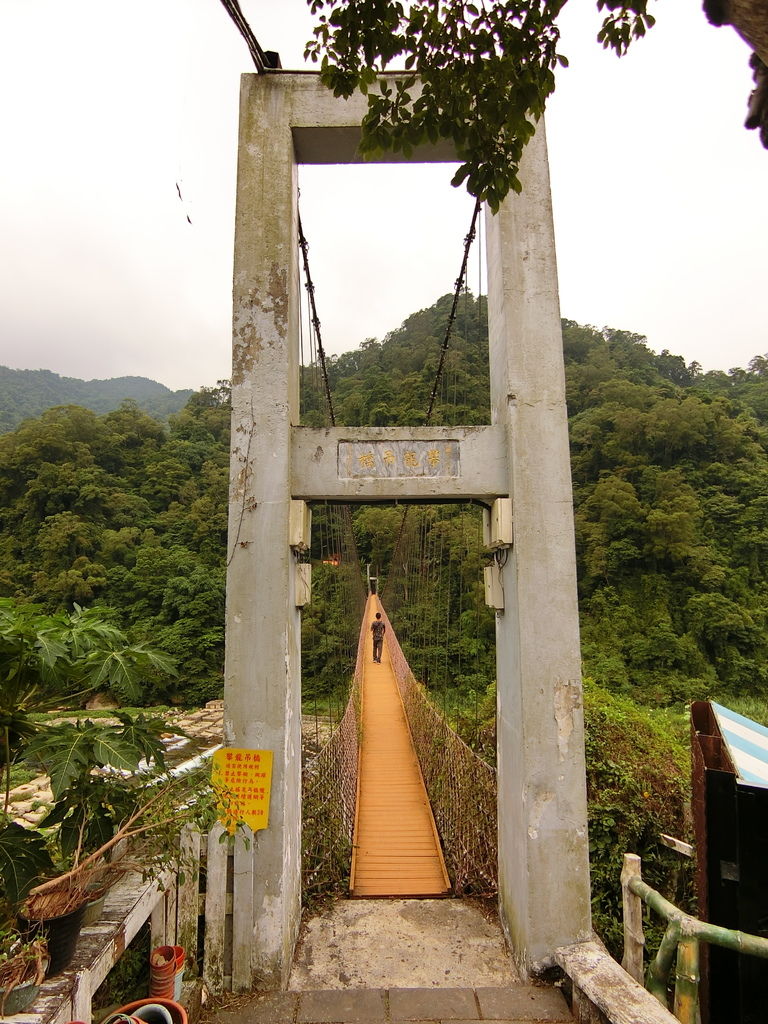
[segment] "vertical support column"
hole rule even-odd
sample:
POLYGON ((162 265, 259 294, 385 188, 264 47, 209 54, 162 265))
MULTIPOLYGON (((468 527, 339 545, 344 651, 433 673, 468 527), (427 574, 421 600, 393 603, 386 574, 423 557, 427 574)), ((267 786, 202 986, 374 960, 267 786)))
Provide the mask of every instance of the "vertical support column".
POLYGON ((497 215, 487 215, 487 241, 492 422, 505 424, 508 433, 509 493, 513 500, 514 545, 502 573, 505 609, 497 614, 499 898, 502 921, 519 967, 528 974, 550 966, 555 947, 590 938, 590 902, 580 659, 572 500, 563 358, 545 128, 541 121, 522 161, 523 193, 504 202, 497 215))
MULTIPOLYGON (((251 982, 265 989, 285 987, 300 919, 301 734, 300 729, 300 615, 295 605, 293 565, 289 541, 290 473, 290 428, 298 422, 299 359, 296 167, 287 106, 289 98, 280 79, 245 74, 242 78, 233 301, 232 444, 228 553, 225 691, 225 741, 229 745, 273 750, 274 756, 269 829, 258 832, 252 844, 254 900, 234 903, 235 932, 243 938, 252 933, 251 982)), ((240 970, 241 987, 250 987, 240 970)))

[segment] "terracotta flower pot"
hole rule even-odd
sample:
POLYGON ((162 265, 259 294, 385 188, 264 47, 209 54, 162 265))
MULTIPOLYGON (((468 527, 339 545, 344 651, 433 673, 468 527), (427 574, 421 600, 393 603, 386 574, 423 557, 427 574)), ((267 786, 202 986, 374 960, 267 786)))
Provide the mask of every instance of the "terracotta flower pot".
MULTIPOLYGON (((173 1024, 188 1024, 188 1018, 185 1010, 182 1005, 171 999, 160 997, 151 997, 134 1001, 117 1009, 114 1013, 121 1013, 128 1016, 136 1014, 134 1012, 144 1007, 153 1004, 157 1004, 167 1009, 171 1015, 173 1024)), ((104 1020, 101 1024, 105 1024, 104 1020)))
POLYGON ((150 980, 149 993, 150 997, 162 997, 172 1000, 175 993, 175 978, 177 971, 177 960, 175 946, 159 946, 150 953, 150 980))

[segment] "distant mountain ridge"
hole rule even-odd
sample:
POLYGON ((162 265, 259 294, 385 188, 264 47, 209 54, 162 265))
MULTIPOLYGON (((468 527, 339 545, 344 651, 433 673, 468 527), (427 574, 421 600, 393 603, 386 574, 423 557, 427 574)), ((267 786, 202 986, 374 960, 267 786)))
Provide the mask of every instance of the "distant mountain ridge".
POLYGON ((182 408, 193 393, 191 389, 172 391, 164 385, 148 378, 137 376, 125 376, 102 380, 95 379, 87 381, 76 378, 65 377, 48 370, 19 370, 0 365, 0 432, 10 432, 25 419, 38 416, 47 409, 59 405, 76 404, 101 414, 115 410, 126 399, 134 400, 140 408, 156 418, 163 419, 182 408))

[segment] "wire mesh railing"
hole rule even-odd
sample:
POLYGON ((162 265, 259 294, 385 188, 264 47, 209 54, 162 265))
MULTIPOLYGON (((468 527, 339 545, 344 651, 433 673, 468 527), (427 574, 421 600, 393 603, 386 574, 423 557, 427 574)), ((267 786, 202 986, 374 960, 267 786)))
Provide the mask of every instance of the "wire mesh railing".
POLYGON ((367 625, 363 618, 359 636, 354 676, 348 703, 340 723, 322 750, 304 766, 302 774, 302 895, 305 903, 315 897, 337 891, 347 884, 350 869, 358 779, 360 697, 363 675, 363 666, 367 625))
POLYGON ((458 736, 428 698, 425 688, 414 677, 383 606, 382 614, 387 624, 385 640, 408 720, 414 744, 442 842, 446 864, 456 895, 491 895, 497 892, 497 778, 495 770, 472 751, 458 736))

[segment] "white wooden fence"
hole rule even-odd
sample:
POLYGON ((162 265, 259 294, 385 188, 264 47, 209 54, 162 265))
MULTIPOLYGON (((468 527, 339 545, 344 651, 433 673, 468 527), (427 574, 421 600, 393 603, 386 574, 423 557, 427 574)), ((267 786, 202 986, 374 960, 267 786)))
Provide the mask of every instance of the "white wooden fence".
POLYGON ((93 995, 144 924, 150 922, 151 948, 160 945, 182 945, 186 950, 185 979, 198 974, 198 953, 202 952, 202 976, 211 993, 250 987, 251 979, 243 975, 250 967, 250 936, 234 936, 232 921, 233 893, 236 889, 238 902, 252 896, 252 857, 241 856, 246 846, 244 840, 227 838, 219 825, 206 837, 186 827, 181 836, 183 870, 178 876, 170 871, 158 880, 144 881, 137 875, 128 876, 109 891, 101 921, 82 930, 72 964, 66 971, 43 983, 39 997, 27 1013, 14 1015, 12 1024, 63 1024, 71 1020, 91 1021, 93 995), (204 914, 203 951, 198 951, 199 917, 204 914), (233 949, 246 947, 249 955, 233 956, 233 949), (199 891, 204 877, 204 892, 199 891))

